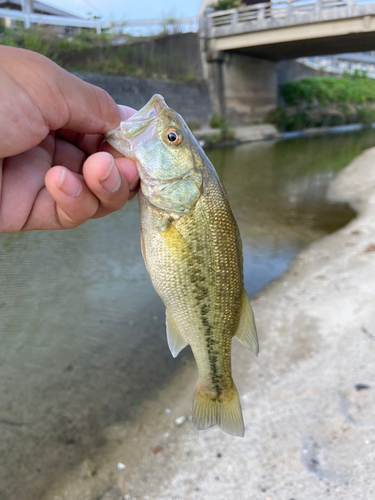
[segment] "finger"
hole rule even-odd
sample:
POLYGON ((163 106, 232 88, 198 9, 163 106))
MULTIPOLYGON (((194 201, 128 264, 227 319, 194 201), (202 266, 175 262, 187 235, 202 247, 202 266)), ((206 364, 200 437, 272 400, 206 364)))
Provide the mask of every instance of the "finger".
POLYGON ((88 156, 97 152, 100 146, 103 141, 103 136, 100 134, 83 134, 70 130, 64 129, 60 129, 56 131, 56 136, 62 140, 73 145, 82 151, 88 156))
MULTIPOLYGON (((131 185, 130 184, 129 200, 133 198, 136 194, 139 186, 139 176, 138 172, 131 182, 129 181, 127 171, 130 165, 136 166, 132 161, 126 158, 120 153, 109 145, 105 140, 100 147, 100 151, 108 153, 115 158, 116 164, 125 177, 127 178, 131 185)), ((132 176, 134 171, 132 167, 132 176)))
POLYGON ((135 163, 127 158, 122 157, 120 158, 116 158, 115 160, 117 167, 122 174, 127 179, 129 186, 129 200, 133 198, 136 194, 138 190, 139 186, 139 175, 137 167, 135 163))
POLYGON ((56 65, 57 84, 60 91, 60 100, 64 103, 65 115, 64 117, 51 116, 51 114, 46 112, 46 117, 50 124, 50 129, 64 128, 79 132, 86 134, 103 134, 117 127, 121 121, 126 120, 136 110, 122 106, 117 106, 115 102, 106 91, 100 88, 83 81, 56 65))
POLYGON ((4 159, 2 169, 0 173, 0 232, 11 232, 21 230, 33 210, 34 202, 40 191, 44 186, 44 180, 46 172, 50 169, 52 155, 54 148, 54 139, 52 134, 49 134, 39 145, 24 153, 8 158, 4 159))
POLYGON ((90 190, 86 185, 83 178, 61 166, 55 166, 48 171, 45 177, 45 184, 48 191, 55 202, 55 217, 57 225, 61 229, 68 229, 76 227, 87 221, 95 215, 99 207, 99 200, 90 190))
MULTIPOLYGON (((91 155, 99 151, 100 146, 103 141, 103 136, 100 134, 83 134, 66 129, 60 129, 56 132, 56 136, 57 136, 76 146, 83 151, 88 155, 91 155)), ((123 113, 123 119, 129 119, 137 111, 127 106, 120 105, 119 106, 123 113)))
POLYGON ((56 136, 55 143, 55 149, 52 164, 55 165, 63 165, 70 170, 76 173, 82 173, 82 168, 87 156, 83 151, 73 144, 57 137, 56 136))
POLYGON ((117 127, 125 117, 124 112, 104 90, 83 81, 64 70, 47 58, 37 53, 21 49, 0 46, 0 70, 4 85, 0 92, 1 100, 4 107, 4 116, 9 115, 11 118, 5 129, 1 129, 4 144, 1 145, 1 156, 7 157, 27 150, 40 143, 50 130, 57 130, 63 128, 86 134, 102 134, 117 127), (19 137, 18 141, 14 142, 14 137, 19 137))
POLYGON ((83 167, 83 176, 88 187, 96 196, 100 200, 100 205, 98 210, 94 217, 98 218, 120 209, 126 202, 129 198, 129 191, 134 188, 137 181, 138 173, 135 164, 129 160, 123 158, 115 162, 114 158, 107 153, 101 152, 88 158, 83 167))
POLYGON ((124 155, 120 153, 109 144, 108 142, 104 141, 100 144, 99 150, 108 153, 115 158, 124 158, 124 155))
MULTIPOLYGON (((104 141, 103 140, 99 148, 100 151, 105 151, 109 153, 115 158, 120 158, 124 156, 116 150, 111 146, 110 146, 108 142, 104 141)), ((126 106, 120 105, 120 106, 124 111, 126 114, 127 118, 129 118, 135 114, 136 112, 137 111, 132 108, 130 108, 126 106)))
POLYGON ((125 119, 128 119, 132 116, 137 112, 135 109, 128 106, 118 104, 119 108, 122 110, 124 115, 125 115, 125 119))

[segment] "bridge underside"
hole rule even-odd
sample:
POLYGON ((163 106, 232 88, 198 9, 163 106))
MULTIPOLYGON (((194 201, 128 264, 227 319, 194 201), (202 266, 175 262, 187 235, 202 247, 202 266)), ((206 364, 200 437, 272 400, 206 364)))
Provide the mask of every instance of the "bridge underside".
POLYGON ((360 52, 375 50, 375 35, 372 31, 368 33, 353 33, 345 35, 308 40, 301 40, 297 42, 281 42, 253 47, 234 49, 230 51, 233 52, 269 60, 277 61, 302 57, 337 54, 341 53, 360 52))
POLYGON ((277 105, 277 73, 278 61, 301 57, 366 51, 375 50, 375 14, 350 18, 343 18, 305 24, 290 25, 271 29, 239 32, 239 26, 216 29, 216 37, 209 38, 209 50, 207 54, 210 69, 211 93, 217 112, 235 120, 249 121, 264 117, 277 105))
POLYGON ((232 34, 210 39, 210 50, 236 53, 273 61, 277 61, 307 56, 312 56, 366 51, 375 50, 375 15, 354 18, 342 19, 283 27, 274 29, 232 34))

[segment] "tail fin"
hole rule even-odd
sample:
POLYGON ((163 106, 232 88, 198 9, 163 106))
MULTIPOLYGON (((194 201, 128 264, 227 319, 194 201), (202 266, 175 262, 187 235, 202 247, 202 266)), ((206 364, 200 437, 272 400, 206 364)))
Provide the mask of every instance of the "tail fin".
POLYGON ((243 437, 244 433, 244 426, 240 402, 237 390, 234 384, 231 388, 225 390, 218 396, 214 393, 206 388, 202 383, 198 383, 194 396, 193 409, 193 424, 199 430, 208 428, 216 424, 220 426, 222 430, 230 434, 243 437))

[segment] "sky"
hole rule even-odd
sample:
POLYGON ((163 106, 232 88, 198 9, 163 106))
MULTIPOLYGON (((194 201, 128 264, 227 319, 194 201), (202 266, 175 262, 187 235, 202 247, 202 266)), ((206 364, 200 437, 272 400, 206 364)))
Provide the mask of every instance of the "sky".
POLYGON ((49 4, 63 10, 67 10, 73 14, 84 16, 89 12, 96 14, 111 20, 129 20, 163 18, 171 18, 192 17, 197 15, 202 0, 183 0, 168 2, 170 1, 146 0, 49 0, 45 0, 45 3, 49 4))

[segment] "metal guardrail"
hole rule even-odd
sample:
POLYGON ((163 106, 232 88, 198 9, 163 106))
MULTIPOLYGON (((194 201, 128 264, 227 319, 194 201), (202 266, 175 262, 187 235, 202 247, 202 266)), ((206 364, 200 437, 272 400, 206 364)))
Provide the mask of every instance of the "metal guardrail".
POLYGON ((0 9, 0 18, 1 18, 23 21, 25 28, 30 28, 31 23, 40 24, 75 27, 91 28, 96 29, 99 34, 103 28, 104 29, 109 27, 108 21, 100 19, 87 20, 73 17, 64 17, 34 13, 29 13, 7 9, 0 9))
POLYGON ((40 24, 73 27, 91 28, 96 30, 99 35, 102 30, 114 27, 151 26, 161 26, 176 23, 174 24, 187 25, 197 25, 197 18, 193 17, 177 19, 156 19, 130 20, 122 23, 118 22, 113 22, 103 19, 84 19, 72 17, 64 17, 19 11, 8 9, 4 9, 0 8, 0 18, 4 18, 22 21, 25 28, 29 28, 31 24, 40 24))
POLYGON ((256 31, 300 24, 370 15, 375 14, 375 0, 281 0, 268 2, 205 14, 205 27, 206 37, 212 38, 251 31, 256 31))

